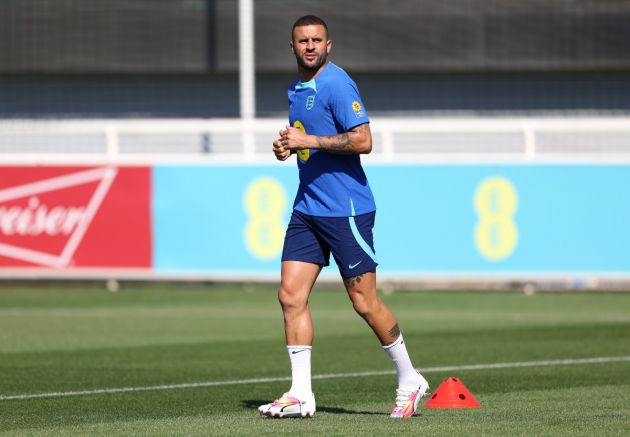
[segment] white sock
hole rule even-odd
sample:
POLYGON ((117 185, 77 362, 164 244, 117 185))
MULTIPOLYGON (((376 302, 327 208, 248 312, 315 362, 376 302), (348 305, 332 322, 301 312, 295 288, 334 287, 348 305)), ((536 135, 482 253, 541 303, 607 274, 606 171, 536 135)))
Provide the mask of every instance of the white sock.
POLYGON ((290 395, 300 400, 308 400, 312 394, 311 383, 311 346, 287 346, 287 350, 289 355, 291 365, 292 377, 292 385, 289 391, 290 395))
POLYGON ((400 335, 396 341, 390 345, 382 346, 388 355, 395 367, 397 372, 398 382, 398 388, 405 390, 416 390, 418 387, 422 378, 413 366, 404 343, 402 335, 400 335))

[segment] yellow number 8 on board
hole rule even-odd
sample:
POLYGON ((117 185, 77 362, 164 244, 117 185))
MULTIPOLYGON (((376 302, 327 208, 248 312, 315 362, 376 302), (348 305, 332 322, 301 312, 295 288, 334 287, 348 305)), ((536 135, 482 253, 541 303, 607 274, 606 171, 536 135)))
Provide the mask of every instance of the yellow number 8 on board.
POLYGON ((516 189, 510 181, 503 177, 490 177, 481 182, 476 190, 474 198, 475 209, 479 219, 476 226, 474 236, 477 249, 483 257, 491 261, 500 261, 509 257, 517 247, 518 239, 518 230, 514 218, 518 205, 518 198, 516 189))
POLYGON ((244 206, 249 219, 245 226, 244 237, 247 248, 255 257, 264 260, 272 259, 280 254, 283 246, 285 226, 283 216, 287 206, 287 196, 283 187, 277 180, 270 177, 262 177, 255 180, 247 187, 244 197, 244 206))

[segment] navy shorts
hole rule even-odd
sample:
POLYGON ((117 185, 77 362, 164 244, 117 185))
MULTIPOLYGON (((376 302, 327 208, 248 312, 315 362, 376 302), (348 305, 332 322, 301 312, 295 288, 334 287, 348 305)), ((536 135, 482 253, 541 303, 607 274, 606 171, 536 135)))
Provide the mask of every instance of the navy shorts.
POLYGON ((286 232, 282 257, 282 261, 301 261, 328 266, 331 252, 343 278, 354 277, 376 269, 377 263, 374 248, 372 231, 375 219, 375 212, 368 213, 352 217, 330 217, 310 216, 294 210, 286 232))

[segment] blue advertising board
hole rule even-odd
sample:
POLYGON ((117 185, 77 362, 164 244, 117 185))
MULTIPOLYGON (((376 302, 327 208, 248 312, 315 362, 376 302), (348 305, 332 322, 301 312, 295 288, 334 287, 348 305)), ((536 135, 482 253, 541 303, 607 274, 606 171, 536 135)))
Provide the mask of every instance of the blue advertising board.
MULTIPOLYGON (((375 241, 380 273, 406 276, 474 274, 486 275, 575 273, 630 274, 630 193, 630 165, 593 164, 405 165, 366 165, 366 171, 377 202, 375 241)), ((278 275, 283 239, 297 185, 297 170, 294 165, 279 163, 267 165, 156 165, 153 170, 153 266, 157 273, 243 274, 278 275)), ((336 275, 334 263, 325 272, 336 275)))

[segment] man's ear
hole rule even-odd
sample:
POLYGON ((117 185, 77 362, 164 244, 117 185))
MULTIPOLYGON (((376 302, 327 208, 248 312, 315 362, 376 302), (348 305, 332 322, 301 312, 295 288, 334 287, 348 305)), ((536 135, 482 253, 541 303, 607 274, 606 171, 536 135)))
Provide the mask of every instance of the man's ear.
POLYGON ((332 47, 332 45, 333 41, 331 40, 327 40, 326 47, 327 45, 327 54, 330 54, 332 47))
POLYGON ((293 41, 290 41, 289 44, 290 49, 292 53, 295 53, 294 48, 293 41))

